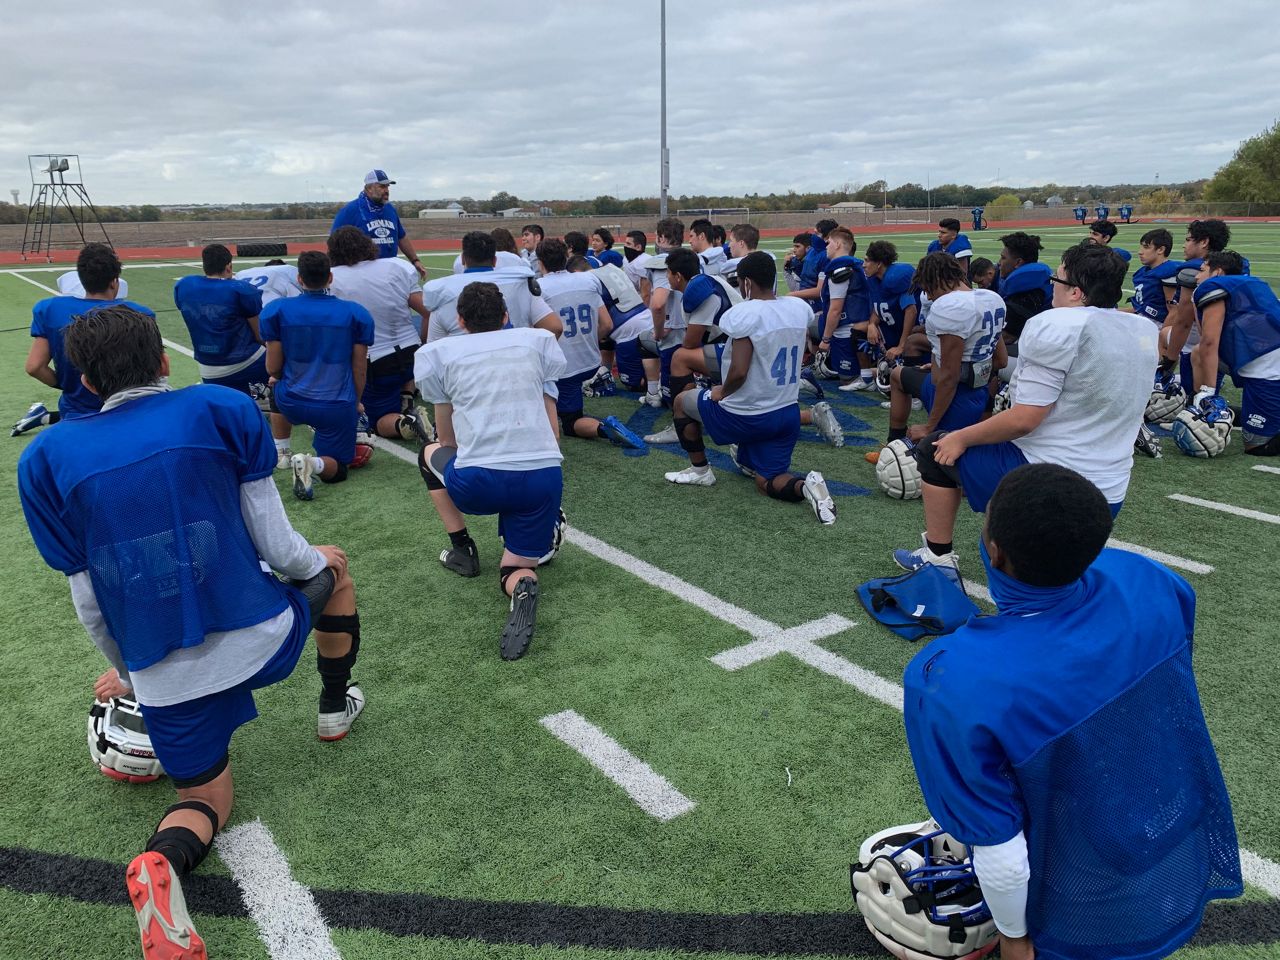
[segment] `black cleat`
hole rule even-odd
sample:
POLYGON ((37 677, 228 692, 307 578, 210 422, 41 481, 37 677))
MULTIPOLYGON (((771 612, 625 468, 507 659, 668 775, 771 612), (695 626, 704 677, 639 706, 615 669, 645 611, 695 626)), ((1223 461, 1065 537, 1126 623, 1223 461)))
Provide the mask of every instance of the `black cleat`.
POLYGON ((441 563, 448 569, 464 577, 474 577, 480 574, 480 568, 477 548, 473 540, 468 539, 462 547, 451 547, 442 551, 439 557, 441 563))
POLYGON ((500 641, 500 652, 503 659, 509 661, 517 660, 524 656, 528 649, 532 639, 535 625, 538 594, 538 583, 535 577, 524 577, 517 582, 512 595, 509 618, 503 630, 500 641))
POLYGON ((1146 456, 1155 459, 1162 459, 1162 454, 1160 438, 1145 423, 1140 426, 1139 432, 1135 440, 1134 449, 1146 456))

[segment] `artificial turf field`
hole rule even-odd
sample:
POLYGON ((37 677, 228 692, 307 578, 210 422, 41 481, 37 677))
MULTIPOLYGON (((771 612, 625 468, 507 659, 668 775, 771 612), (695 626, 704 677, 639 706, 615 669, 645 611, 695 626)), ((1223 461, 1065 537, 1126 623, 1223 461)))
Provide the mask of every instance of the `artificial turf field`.
MULTIPOLYGON (((328 745, 314 739, 318 679, 308 653, 291 679, 259 694, 260 718, 238 732, 231 751, 238 789, 231 838, 251 836, 255 820, 270 832, 295 882, 310 889, 330 930, 291 939, 271 932, 296 920, 278 882, 247 907, 235 882, 254 866, 231 845, 213 853, 188 887, 188 903, 213 957, 526 957, 607 960, 745 955, 884 956, 852 910, 846 869, 869 832, 925 817, 893 693, 914 647, 871 622, 852 594, 856 583, 892 572, 891 548, 918 545, 922 507, 883 498, 862 454, 882 440, 888 421, 875 399, 829 392, 850 439, 834 450, 806 428, 793 467, 824 471, 841 511, 836 527, 819 527, 807 506, 772 502, 727 468, 714 488, 672 488, 661 476, 681 463, 674 446, 631 459, 603 442, 565 440, 565 508, 575 532, 544 575, 538 630, 530 655, 515 664, 499 661, 496 640, 507 609, 496 587, 496 522, 473 520, 484 572, 473 581, 453 577, 435 559, 445 540, 416 469, 384 449, 344 486, 318 486, 314 503, 298 503, 278 474, 290 519, 311 541, 344 546, 357 586, 364 641, 355 674, 370 703, 348 739, 328 745), (644 761, 694 806, 667 821, 654 816, 538 722, 571 709, 644 761), (730 671, 710 658, 746 644, 782 651, 730 671)), ((0 764, 0 958, 137 956, 137 929, 124 897, 123 870, 173 796, 168 782, 130 787, 99 776, 88 762, 84 733, 93 680, 105 666, 75 618, 64 579, 41 563, 23 523, 14 483, 16 459, 34 434, 1 442, 3 619, 10 727, 0 764)), ((1200 573, 1179 569, 1199 594, 1196 659, 1201 694, 1227 779, 1243 848, 1280 862, 1280 661, 1272 655, 1280 548, 1280 475, 1257 471, 1236 437, 1223 457, 1205 463, 1182 456, 1168 440, 1162 461, 1139 459, 1115 538, 1190 561, 1200 573), (1168 499, 1186 495, 1269 514, 1271 522, 1168 499)), ((1280 869, 1254 864, 1245 900, 1213 906, 1187 958, 1280 958, 1280 869)), ((0 279, 0 409, 16 420, 36 398, 53 405, 56 395, 22 374, 31 306, 62 271, 31 268, 0 279)), ((190 342, 170 297, 174 279, 198 267, 128 265, 129 298, 153 307, 171 344, 190 342)), ((1231 245, 1250 258, 1254 271, 1280 287, 1280 228, 1241 224, 1231 245)), ((618 415, 643 434, 666 419, 622 396, 588 401, 588 412, 618 415)), ((983 583, 976 545, 980 518, 962 511, 956 538, 965 577, 983 583)), ((934 234, 890 235, 905 261, 916 261, 934 234)), ((1084 230, 1042 230, 1049 262, 1084 230)), ((170 348, 174 384, 195 382, 195 362, 170 348)), ((971 236, 977 253, 996 259, 999 229, 971 236)), ((1124 227, 1115 243, 1136 252, 1144 224, 1124 227)), ((433 277, 447 272, 453 253, 427 255, 433 277)), ((1183 228, 1170 224, 1178 255, 1183 228)), ((875 233, 857 230, 860 251, 875 233)))

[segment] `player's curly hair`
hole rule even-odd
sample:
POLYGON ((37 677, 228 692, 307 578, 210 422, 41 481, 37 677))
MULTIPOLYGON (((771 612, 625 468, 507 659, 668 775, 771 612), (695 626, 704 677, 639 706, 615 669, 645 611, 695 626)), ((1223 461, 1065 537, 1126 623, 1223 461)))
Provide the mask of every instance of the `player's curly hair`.
POLYGON ((1205 265, 1211 270, 1221 269, 1225 275, 1243 275, 1245 271, 1244 260, 1242 256, 1235 251, 1225 250, 1209 253, 1205 258, 1205 265))
POLYGON ((611 232, 608 228, 601 226, 592 231, 593 235, 599 236, 606 249, 612 249, 615 241, 611 232))
POLYGON ((944 292, 948 292, 968 285, 969 279, 966 267, 962 262, 944 250, 928 254, 919 261, 914 279, 917 285, 932 299, 944 292))
POLYGON ((154 318, 125 304, 116 304, 91 310, 74 318, 64 332, 64 348, 69 359, 83 374, 89 383, 104 400, 121 391, 153 383, 159 375, 164 351, 159 329, 154 318))
POLYGON ((1039 262, 1039 253, 1044 248, 1039 236, 1019 231, 1001 237, 1000 242, 1012 255, 1026 263, 1039 262))
POLYGON ((354 226, 343 226, 334 231, 327 239, 328 253, 332 266, 351 266, 364 261, 378 259, 378 251, 371 238, 359 228, 354 226))
POLYGON ((104 294, 112 282, 121 276, 121 262, 112 248, 102 243, 87 243, 77 256, 76 273, 87 294, 104 294))
POLYGON ((548 273, 558 272, 566 269, 566 264, 569 258, 569 248, 565 241, 555 238, 546 238, 538 244, 535 251, 535 256, 548 273))
POLYGON ((864 254, 864 259, 888 266, 894 264, 898 259, 898 253, 895 246, 891 242, 884 240, 876 240, 869 244, 864 254))
POLYGON ((1209 250, 1214 252, 1224 250, 1229 242, 1231 234, 1228 226, 1220 219, 1205 219, 1191 221, 1187 226, 1187 236, 1197 241, 1207 241, 1209 250))
POLYGON ((490 332, 498 330, 502 327, 506 313, 505 302, 497 285, 489 282, 478 281, 469 284, 462 290, 457 300, 457 312, 465 324, 468 333, 490 332))

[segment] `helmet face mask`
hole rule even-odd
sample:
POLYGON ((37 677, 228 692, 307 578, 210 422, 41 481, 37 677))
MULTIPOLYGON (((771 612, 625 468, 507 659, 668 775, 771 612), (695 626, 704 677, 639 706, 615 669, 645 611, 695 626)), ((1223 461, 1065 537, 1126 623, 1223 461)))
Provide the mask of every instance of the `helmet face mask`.
POLYGON ((939 828, 931 819, 919 824, 891 827, 872 836, 860 847, 860 862, 851 866, 851 883, 858 908, 875 938, 900 960, 934 960, 941 957, 978 958, 995 949, 998 933, 981 893, 967 847, 939 828))

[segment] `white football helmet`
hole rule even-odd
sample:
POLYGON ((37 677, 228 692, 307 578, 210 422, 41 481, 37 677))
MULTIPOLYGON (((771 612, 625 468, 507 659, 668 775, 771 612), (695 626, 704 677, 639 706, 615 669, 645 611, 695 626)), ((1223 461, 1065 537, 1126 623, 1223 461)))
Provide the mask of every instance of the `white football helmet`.
POLYGON ((938 960, 943 957, 975 960, 990 953, 997 946, 998 932, 981 893, 968 850, 930 819, 922 823, 892 827, 874 834, 861 845, 858 863, 851 866, 850 875, 855 901, 869 930, 886 949, 901 960, 938 960))
POLYGON ((148 783, 158 780, 164 771, 153 750, 142 713, 136 701, 123 697, 115 697, 109 703, 95 702, 91 708, 87 728, 89 752, 92 760, 103 774, 114 779, 132 783, 148 783))
POLYGON ((916 499, 922 497, 922 480, 918 466, 912 452, 913 448, 907 440, 899 439, 891 442, 882 449, 876 467, 876 477, 882 491, 891 498, 902 500, 916 499))
POLYGON ((1190 410, 1183 410, 1178 413, 1171 426, 1172 435, 1177 446, 1187 455, 1198 458, 1210 458, 1218 456, 1227 448, 1232 434, 1233 418, 1230 413, 1213 423, 1208 422, 1203 416, 1190 410))
POLYGON ((1180 384, 1173 383, 1166 387, 1153 389, 1146 406, 1145 419, 1147 423, 1166 423, 1175 419, 1180 412, 1186 408, 1187 396, 1180 384))
POLYGON ((893 369, 898 364, 883 356, 877 363, 875 379, 875 386, 877 391, 883 395, 889 395, 891 392, 891 377, 893 369))
POLYGON ((1006 384, 1000 388, 993 399, 992 414, 994 415, 1009 409, 1012 405, 1012 398, 1010 386, 1006 384))
POLYGON ((539 559, 538 564, 540 566, 549 564, 554 560, 563 543, 565 526, 567 525, 567 516, 561 508, 554 528, 552 545, 549 551, 539 559))

